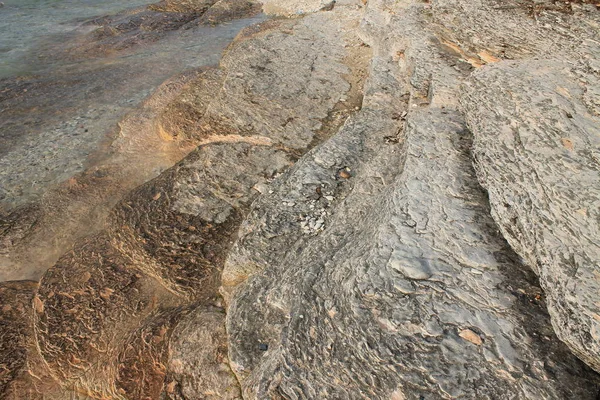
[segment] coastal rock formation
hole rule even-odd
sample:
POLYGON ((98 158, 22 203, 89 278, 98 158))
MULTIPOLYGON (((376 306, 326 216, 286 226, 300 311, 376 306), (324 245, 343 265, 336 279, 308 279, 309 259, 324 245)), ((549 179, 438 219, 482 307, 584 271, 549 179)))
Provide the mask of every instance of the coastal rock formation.
POLYGON ((375 51, 362 110, 348 121, 336 136, 309 154, 272 185, 273 194, 260 197, 240 230, 240 237, 230 253, 223 275, 223 292, 229 303, 227 320, 232 368, 241 382, 244 398, 329 398, 333 399, 374 398, 596 398, 596 376, 577 361, 552 333, 536 281, 502 240, 490 215, 486 196, 479 186, 470 158, 471 135, 458 108, 459 82, 471 72, 467 66, 457 68, 456 51, 449 51, 421 17, 429 7, 423 3, 371 1, 363 23, 363 33, 375 51))
MULTIPOLYGON (((262 10, 277 17, 244 29, 224 54, 219 66, 196 75, 152 120, 157 137, 197 147, 182 160, 121 199, 94 236, 79 242, 46 272, 39 283, 6 283, 0 286, 0 325, 8 335, 0 357, 0 395, 36 399, 48 392, 47 398, 190 399, 596 399, 600 388, 598 370, 597 296, 596 205, 598 93, 594 38, 587 29, 599 20, 593 5, 575 4, 554 8, 545 3, 448 0, 377 0, 361 1, 265 0, 262 10), (16 319, 18 308, 29 311, 30 318, 16 319), (579 171, 576 180, 564 182, 568 171, 579 171), (564 61, 580 55, 578 63, 564 61)), ((207 2, 163 2, 153 8, 155 13, 180 12, 207 2)), ((217 2, 215 14, 236 15, 234 4, 217 2)), ((7 224, 5 229, 34 224, 31 219, 7 224)))
POLYGON ((251 16, 260 12, 260 4, 247 0, 242 1, 230 0, 193 0, 188 1, 176 0, 167 0, 156 4, 134 10, 128 10, 115 15, 92 20, 85 25, 94 29, 89 33, 67 44, 66 49, 67 56, 78 58, 84 56, 97 57, 126 51, 137 46, 158 41, 174 34, 179 34, 195 26, 206 24, 217 24, 240 18, 251 16))
MULTIPOLYGON (((474 158, 480 180, 488 191, 494 218, 511 245, 534 269, 546 294, 553 325, 558 335, 580 357, 600 372, 600 270, 598 266, 600 254, 600 103, 596 93, 600 93, 599 69, 577 70, 568 63, 557 61, 533 61, 525 63, 505 63, 474 74, 470 81, 464 101, 467 117, 475 135, 474 158)), ((597 46, 591 54, 600 54, 597 46)))
MULTIPOLYGON (((92 396, 110 396, 118 398, 156 398, 166 390, 188 392, 199 384, 186 389, 190 372, 173 360, 168 342, 174 327, 194 306, 218 307, 217 290, 224 258, 240 223, 251 204, 268 182, 287 168, 308 149, 332 133, 357 104, 358 82, 343 77, 358 68, 355 62, 345 65, 350 56, 369 52, 351 32, 345 34, 334 24, 324 24, 326 16, 311 17, 323 29, 316 29, 305 21, 273 21, 245 30, 221 61, 221 71, 202 75, 173 103, 172 110, 180 110, 187 101, 187 110, 197 118, 193 128, 182 136, 200 141, 201 145, 180 163, 132 192, 116 206, 103 232, 79 244, 44 275, 33 301, 36 306, 34 322, 35 341, 51 375, 67 389, 92 396), (173 377, 174 386, 164 386, 167 377, 173 377), (190 98, 208 100, 190 102, 190 98)), ((224 383, 220 379, 207 380, 215 387, 204 387, 206 392, 221 393, 224 383)), ((162 134, 168 134, 170 127, 187 126, 161 117, 162 134)), ((214 314, 192 313, 206 317, 214 314)))

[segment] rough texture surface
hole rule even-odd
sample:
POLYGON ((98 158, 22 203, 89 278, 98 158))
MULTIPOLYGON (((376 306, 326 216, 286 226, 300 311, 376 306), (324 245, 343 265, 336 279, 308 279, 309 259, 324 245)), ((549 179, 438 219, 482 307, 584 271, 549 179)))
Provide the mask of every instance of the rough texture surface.
MULTIPOLYGON (((465 49, 445 37, 443 27, 425 29, 432 16, 427 9, 450 9, 449 4, 388 3, 371 1, 363 23, 364 33, 375 54, 361 112, 347 122, 338 135, 307 156, 273 184, 273 195, 262 196, 240 230, 240 237, 230 253, 223 274, 223 293, 230 304, 227 318, 232 368, 239 378, 245 398, 575 398, 596 398, 598 386, 596 375, 578 362, 553 334, 536 281, 507 246, 497 230, 470 161, 471 135, 458 108, 459 84, 474 68, 501 60, 484 50, 465 49), (409 93, 407 114, 401 104, 403 87, 409 93), (404 131, 396 119, 407 120, 404 131)), ((472 6, 460 3, 473 14, 461 15, 459 11, 439 13, 445 19, 483 15, 472 6)), ((486 95, 492 105, 494 88, 472 99, 475 104, 486 95)), ((536 25, 517 13, 512 23, 522 20, 532 28, 536 25)), ((454 32, 455 36, 465 35, 463 23, 454 32)), ((523 41, 520 50, 540 44, 523 41)), ((476 116, 472 119, 485 124, 488 118, 476 116)), ((572 51, 564 40, 557 44, 572 51)))
POLYGON ((494 216, 510 244, 535 270, 547 295, 549 309, 557 334, 583 359, 596 369, 600 371, 600 271, 598 265, 600 258, 600 103, 593 93, 600 90, 600 80, 597 74, 574 70, 568 63, 537 61, 526 63, 509 63, 485 70, 473 76, 464 102, 470 124, 475 134, 474 154, 478 173, 489 194, 494 216))
MULTIPOLYGON (((343 77, 355 69, 355 64, 345 64, 349 55, 369 52, 355 36, 341 37, 335 24, 324 24, 326 16, 314 16, 318 30, 304 21, 276 21, 245 30, 222 59, 220 70, 201 74, 172 104, 171 112, 183 110, 195 119, 158 117, 158 134, 202 144, 185 159, 156 178, 134 190, 115 206, 103 231, 77 245, 44 274, 34 299, 35 316, 33 326, 39 351, 50 373, 66 388, 74 393, 86 393, 90 396, 137 399, 156 398, 163 395, 188 397, 197 389, 216 396, 239 393, 237 381, 229 370, 230 382, 223 381, 218 373, 209 379, 210 374, 183 368, 192 363, 206 363, 205 369, 229 367, 222 348, 206 352, 204 357, 189 355, 193 359, 174 362, 178 345, 185 346, 189 337, 176 336, 171 348, 169 342, 174 326, 195 307, 217 307, 219 301, 216 297, 222 265, 237 229, 252 202, 270 180, 287 168, 301 155, 332 132, 355 108, 358 82, 343 77), (347 104, 339 101, 345 95, 347 104)), ((209 330, 197 337, 205 341, 208 334, 224 346, 224 315, 219 326, 214 324, 215 314, 195 312, 209 330)), ((203 325, 196 320, 193 324, 198 330, 203 325)))
MULTIPOLYGON (((593 5, 482 1, 344 0, 333 3, 265 0, 263 11, 281 16, 245 29, 227 50, 218 68, 201 72, 151 119, 157 137, 195 147, 181 162, 125 195, 93 237, 79 242, 45 273, 37 289, 0 288, 0 298, 22 306, 30 298, 31 320, 17 321, 10 309, 2 309, 0 322, 10 337, 0 354, 14 354, 0 376, 0 390, 18 395, 28 377, 25 366, 35 361, 41 369, 32 371, 49 390, 49 398, 190 399, 597 399, 600 383, 597 369, 598 345, 596 327, 597 259, 594 186, 596 181, 597 73, 590 27, 599 26, 593 5), (579 171, 577 180, 564 182, 565 170, 579 171), (521 141, 516 141, 507 124, 517 124, 521 141), (553 61, 532 60, 553 54, 553 61), (579 56, 578 64, 560 61, 579 56)), ((178 13, 206 3, 164 1, 153 11, 178 13)), ((35 217, 7 223, 5 230, 35 224, 35 217)), ((234 4, 223 4, 215 12, 236 15, 234 4)))
POLYGON ((225 399, 227 400, 240 399, 241 395, 237 380, 229 367, 228 350, 225 328, 225 315, 224 310, 219 308, 207 309, 202 307, 197 309, 179 323, 172 336, 170 345, 171 349, 168 367, 171 374, 172 386, 167 386, 171 398, 175 400, 225 399))

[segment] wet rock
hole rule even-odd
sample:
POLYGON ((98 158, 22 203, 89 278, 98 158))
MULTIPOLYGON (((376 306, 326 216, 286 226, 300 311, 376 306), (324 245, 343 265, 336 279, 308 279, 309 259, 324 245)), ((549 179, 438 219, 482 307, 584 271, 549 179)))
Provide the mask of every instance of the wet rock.
POLYGON ((204 24, 214 25, 237 19, 253 16, 260 12, 260 4, 252 1, 212 0, 166 0, 149 6, 127 11, 111 16, 99 18, 86 23, 88 27, 98 26, 95 30, 81 38, 77 38, 66 44, 66 55, 76 58, 87 57, 98 57, 129 51, 144 44, 152 43, 164 39, 178 31, 191 29, 204 24))
POLYGON ((156 4, 150 5, 148 8, 152 10, 167 13, 200 13, 204 12, 214 4, 218 1, 216 0, 162 0, 156 4))
POLYGON ((258 13, 262 10, 261 3, 245 0, 219 0, 206 11, 198 21, 199 23, 212 25, 229 21, 235 19, 248 17, 258 13))
POLYGON ((350 70, 345 64, 348 51, 345 45, 357 42, 338 38, 336 25, 322 25, 327 34, 302 21, 280 21, 277 26, 288 30, 285 35, 268 25, 258 32, 246 32, 229 50, 221 65, 222 72, 203 73, 194 83, 203 89, 185 91, 177 101, 176 110, 186 98, 188 114, 195 117, 195 123, 187 125, 163 115, 162 126, 181 127, 183 138, 195 138, 202 144, 182 161, 159 176, 134 190, 116 205, 101 233, 80 243, 44 274, 32 306, 40 356, 63 387, 95 397, 157 398, 163 394, 187 398, 200 389, 205 396, 238 396, 237 382, 232 375, 191 368, 201 358, 207 370, 223 368, 226 358, 210 363, 200 354, 169 352, 171 335, 175 346, 189 347, 187 332, 193 329, 202 337, 221 337, 214 345, 222 354, 224 325, 213 324, 218 315, 209 313, 191 314, 206 319, 204 324, 183 321, 180 330, 172 331, 192 306, 206 307, 215 303, 222 265, 241 221, 259 192, 252 188, 271 180, 290 166, 294 160, 320 141, 339 97, 352 88, 342 76, 350 70), (174 355, 182 360, 172 364, 174 355))

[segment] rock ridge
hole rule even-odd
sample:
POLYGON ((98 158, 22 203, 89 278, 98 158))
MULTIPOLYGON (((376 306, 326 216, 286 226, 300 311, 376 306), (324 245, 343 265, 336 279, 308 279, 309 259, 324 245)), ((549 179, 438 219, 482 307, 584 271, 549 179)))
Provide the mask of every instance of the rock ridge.
POLYGON ((527 2, 379 0, 323 2, 319 0, 265 0, 263 10, 277 17, 242 30, 217 67, 195 76, 153 120, 157 137, 195 147, 181 161, 119 200, 94 237, 79 242, 44 274, 40 282, 0 283, 2 342, 0 349, 0 397, 37 399, 92 398, 189 400, 196 399, 597 399, 600 387, 596 309, 598 275, 595 236, 597 97, 596 35, 586 27, 600 26, 594 5, 574 4, 556 9, 543 2, 532 9, 527 2), (30 318, 16 319, 15 312, 29 311, 30 318))

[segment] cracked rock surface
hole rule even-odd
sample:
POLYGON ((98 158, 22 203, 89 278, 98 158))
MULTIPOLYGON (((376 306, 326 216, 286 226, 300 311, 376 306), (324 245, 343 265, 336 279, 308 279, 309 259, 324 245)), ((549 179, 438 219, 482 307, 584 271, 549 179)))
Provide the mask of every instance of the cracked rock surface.
MULTIPOLYGON (((264 0, 263 11, 276 17, 242 30, 217 67, 192 78, 151 125, 158 136, 199 146, 174 166, 130 192, 116 205, 96 236, 79 242, 36 282, 3 283, 0 287, 0 397, 38 399, 391 399, 596 399, 600 390, 598 320, 598 98, 597 29, 600 18, 592 4, 515 1, 411 0, 342 0, 332 3, 299 0, 264 0), (18 320, 16 310, 30 317, 18 320)), ((178 7, 204 7, 205 2, 163 2, 156 6, 162 12, 182 12, 178 7)), ((232 4, 218 2, 214 12, 237 13, 232 4)))
POLYGON ((600 87, 598 76, 591 73, 577 74, 567 63, 537 61, 528 63, 507 63, 473 75, 465 102, 468 118, 475 134, 474 158, 478 173, 489 194, 494 217, 511 246, 534 268, 547 295, 548 306, 557 335, 579 356, 595 369, 600 371, 600 271, 597 264, 600 259, 600 198, 599 194, 600 172, 600 117, 597 100, 592 97, 600 87), (493 96, 493 105, 484 100, 493 96), (519 89, 525 85, 530 88, 527 92, 519 89))
POLYGON ((374 52, 362 110, 348 121, 336 136, 307 155, 273 184, 273 193, 260 198, 240 229, 239 238, 228 257, 223 275, 223 292, 229 303, 227 319, 232 369, 239 376, 245 398, 417 399, 424 398, 595 398, 597 387, 596 375, 575 358, 553 333, 536 280, 504 241, 492 219, 486 195, 480 187, 470 157, 472 136, 458 107, 459 85, 473 66, 459 68, 458 52, 443 43, 440 34, 425 27, 427 5, 407 2, 371 2, 362 23, 363 34, 374 52), (307 235, 300 221, 315 208, 312 198, 315 188, 333 193, 336 202, 320 200, 327 212, 322 233, 307 235), (343 179, 338 173, 343 167, 352 172, 343 179), (268 344, 268 351, 261 351, 261 343, 268 344), (294 202, 293 213, 285 205, 294 202))

